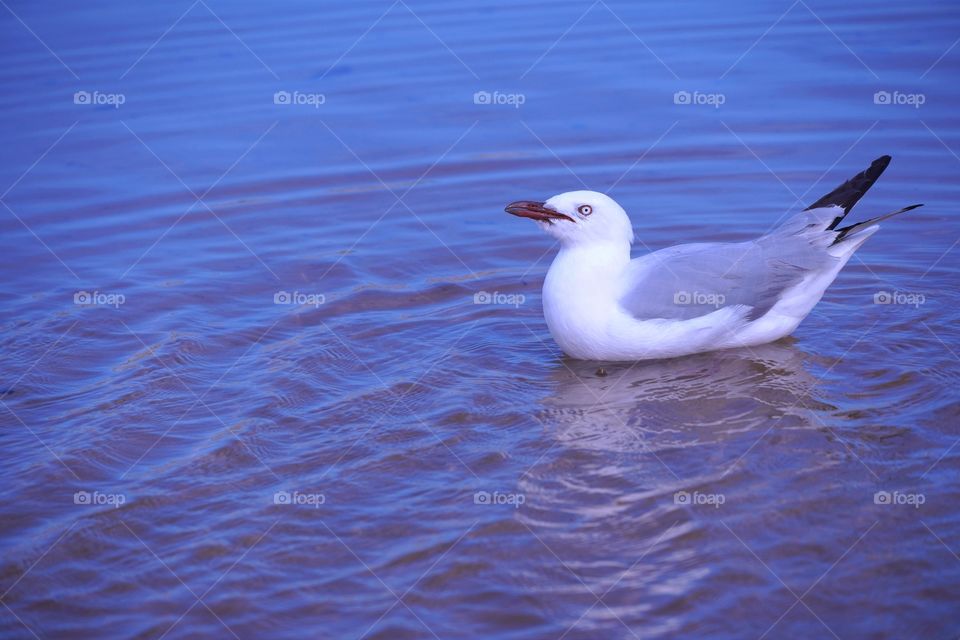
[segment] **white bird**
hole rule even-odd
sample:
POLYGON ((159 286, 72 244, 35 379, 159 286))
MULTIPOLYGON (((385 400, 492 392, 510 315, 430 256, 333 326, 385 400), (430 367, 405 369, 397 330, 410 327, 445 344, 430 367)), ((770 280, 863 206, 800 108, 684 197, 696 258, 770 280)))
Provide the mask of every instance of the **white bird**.
POLYGON ((506 206, 507 213, 535 220, 544 231, 561 242, 561 247, 545 278, 542 297, 545 320, 555 341, 568 356, 583 360, 630 361, 673 357, 726 348, 747 347, 775 341, 792 333, 813 308, 854 252, 877 230, 879 221, 920 206, 916 205, 841 228, 840 223, 891 162, 890 156, 881 156, 862 172, 767 234, 748 242, 682 244, 631 259, 630 252, 634 237, 631 222, 623 208, 607 195, 591 191, 573 191, 554 196, 545 202, 519 201, 506 206))

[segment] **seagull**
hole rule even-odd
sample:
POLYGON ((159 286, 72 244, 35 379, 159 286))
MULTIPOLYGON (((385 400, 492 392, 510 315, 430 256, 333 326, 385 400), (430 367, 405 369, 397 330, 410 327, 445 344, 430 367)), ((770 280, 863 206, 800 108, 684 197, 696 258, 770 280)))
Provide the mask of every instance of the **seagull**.
POLYGON ((790 335, 813 308, 856 250, 879 229, 879 222, 923 205, 917 204, 855 224, 841 225, 845 217, 884 171, 892 159, 887 154, 801 212, 760 237, 746 242, 681 244, 630 259, 634 234, 629 217, 620 205, 604 193, 582 190, 559 194, 545 201, 518 201, 505 206, 506 213, 534 220, 541 229, 559 241, 561 246, 544 279, 542 301, 546 323, 556 343, 570 357, 581 360, 628 361, 669 358, 721 349, 757 346, 790 335))

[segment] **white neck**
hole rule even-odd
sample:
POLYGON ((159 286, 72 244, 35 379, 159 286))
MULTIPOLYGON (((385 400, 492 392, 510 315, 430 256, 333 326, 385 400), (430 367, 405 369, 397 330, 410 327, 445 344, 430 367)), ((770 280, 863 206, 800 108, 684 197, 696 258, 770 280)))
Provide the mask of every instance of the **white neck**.
POLYGON ((562 247, 549 269, 543 286, 543 305, 545 318, 552 333, 562 348, 569 353, 572 345, 565 345, 565 336, 585 336, 600 328, 605 318, 609 317, 611 306, 616 305, 619 297, 618 283, 620 274, 630 261, 630 244, 625 240, 621 242, 595 243, 562 247))

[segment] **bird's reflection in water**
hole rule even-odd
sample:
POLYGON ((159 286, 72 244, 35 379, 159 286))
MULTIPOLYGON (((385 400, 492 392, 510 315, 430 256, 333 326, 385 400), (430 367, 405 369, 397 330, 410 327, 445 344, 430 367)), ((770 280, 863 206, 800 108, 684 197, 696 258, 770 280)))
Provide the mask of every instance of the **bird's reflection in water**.
MULTIPOLYGON (((714 518, 749 518, 744 528, 766 527, 765 514, 773 514, 786 485, 795 479, 796 465, 808 469, 822 458, 823 435, 810 410, 823 408, 816 377, 806 369, 818 360, 788 340, 749 349, 723 351, 670 360, 615 364, 562 360, 552 369, 553 387, 536 414, 543 426, 545 447, 551 448, 519 479, 518 488, 527 501, 516 517, 598 594, 613 589, 608 600, 621 600, 619 613, 640 631, 654 619, 667 627, 681 620, 652 614, 659 606, 676 607, 715 570, 721 577, 737 570, 710 556, 711 539, 725 546, 721 555, 736 557, 743 549, 734 537, 716 534, 714 518), (724 508, 694 507, 677 500, 677 491, 724 496, 724 508), (639 569, 622 573, 648 550, 639 569), (788 429, 795 435, 782 442, 776 441, 788 429)), ((602 611, 592 610, 577 626, 583 631, 604 625, 602 611)), ((549 615, 563 615, 546 597, 541 604, 549 615)))
POLYGON ((621 451, 637 448, 639 436, 665 436, 679 445, 684 440, 701 443, 707 440, 723 438, 723 434, 762 425, 810 404, 817 379, 802 365, 813 358, 788 340, 749 349, 727 350, 668 360, 606 364, 565 359, 554 368, 553 377, 556 383, 553 393, 543 401, 542 420, 551 426, 557 438, 568 446, 621 451))
POLYGON ((536 486, 544 477, 566 477, 588 491, 628 484, 639 490, 667 494, 689 485, 733 480, 726 475, 738 476, 744 465, 777 466, 777 460, 758 458, 753 447, 761 438, 773 444, 785 429, 818 429, 810 410, 825 408, 815 376, 804 366, 818 363, 818 358, 800 350, 792 340, 786 340, 748 349, 727 350, 675 359, 630 363, 599 363, 563 359, 551 372, 555 384, 536 414, 557 455, 544 457, 520 480, 525 489, 539 495, 541 488, 536 486))

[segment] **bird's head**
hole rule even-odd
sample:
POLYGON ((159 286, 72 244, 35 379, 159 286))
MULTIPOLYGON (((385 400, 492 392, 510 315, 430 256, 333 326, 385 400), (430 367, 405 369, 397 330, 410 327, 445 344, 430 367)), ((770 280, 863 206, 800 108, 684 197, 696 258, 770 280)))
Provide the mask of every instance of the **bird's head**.
POLYGON ((545 232, 559 240, 565 246, 608 243, 633 243, 634 236, 631 223, 625 211, 610 197, 601 193, 583 190, 563 193, 552 197, 545 202, 521 201, 511 203, 504 210, 510 214, 534 220, 545 232))

